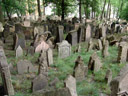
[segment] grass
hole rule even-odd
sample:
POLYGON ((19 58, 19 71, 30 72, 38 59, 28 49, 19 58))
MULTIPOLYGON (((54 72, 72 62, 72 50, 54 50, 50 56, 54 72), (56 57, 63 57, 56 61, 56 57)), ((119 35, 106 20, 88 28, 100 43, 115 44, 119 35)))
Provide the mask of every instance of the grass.
MULTIPOLYGON (((113 78, 116 77, 120 70, 125 64, 123 64, 117 63, 118 48, 115 46, 111 46, 113 47, 109 47, 109 56, 105 58, 102 58, 102 56, 101 51, 97 51, 97 53, 103 64, 103 65, 102 69, 94 74, 89 70, 88 75, 86 78, 87 79, 80 82, 77 82, 77 92, 79 96, 99 96, 99 92, 102 92, 106 94, 110 94, 110 88, 107 84, 104 79, 107 70, 110 69, 112 70, 112 74, 113 78)), ((48 75, 49 75, 50 80, 48 81, 50 82, 56 77, 58 77, 60 81, 56 84, 56 88, 63 88, 64 86, 64 81, 69 74, 73 74, 73 69, 75 65, 75 61, 79 55, 80 56, 83 58, 83 59, 85 66, 88 66, 89 59, 91 55, 92 55, 94 51, 93 50, 88 52, 86 52, 87 47, 87 43, 81 43, 82 48, 80 53, 73 53, 74 50, 76 49, 77 45, 72 47, 72 52, 71 56, 68 57, 64 59, 60 59, 58 56, 57 49, 54 50, 54 64, 50 66, 48 75)), ((31 79, 27 79, 25 76, 21 76, 17 75, 16 65, 19 60, 21 59, 25 59, 29 60, 36 66, 38 66, 37 59, 38 61, 39 54, 35 54, 34 56, 28 55, 27 56, 25 55, 19 58, 15 58, 15 53, 16 52, 12 51, 5 50, 5 51, 7 58, 8 63, 12 63, 14 67, 14 70, 11 72, 12 76, 12 80, 15 90, 16 93, 15 96, 31 96, 31 89, 30 91, 31 85, 31 79)), ((1 82, 1 77, 0 80, 1 82)))

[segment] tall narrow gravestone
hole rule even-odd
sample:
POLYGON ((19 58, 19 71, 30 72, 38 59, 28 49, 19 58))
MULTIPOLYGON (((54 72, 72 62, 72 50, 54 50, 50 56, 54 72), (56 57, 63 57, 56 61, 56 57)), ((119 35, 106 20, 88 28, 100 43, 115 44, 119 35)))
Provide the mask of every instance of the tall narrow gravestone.
POLYGON ((6 57, 4 51, 2 47, 0 45, 0 71, 2 78, 4 88, 5 94, 6 95, 10 95, 8 96, 13 95, 14 95, 14 91, 11 79, 11 76, 8 64, 7 63, 6 57))
POLYGON ((88 24, 86 29, 85 38, 86 41, 89 41, 91 37, 91 32, 92 28, 91 30, 91 25, 88 24))
POLYGON ((71 55, 71 45, 65 40, 63 40, 61 44, 60 42, 58 45, 59 57, 60 58, 65 58, 71 55))

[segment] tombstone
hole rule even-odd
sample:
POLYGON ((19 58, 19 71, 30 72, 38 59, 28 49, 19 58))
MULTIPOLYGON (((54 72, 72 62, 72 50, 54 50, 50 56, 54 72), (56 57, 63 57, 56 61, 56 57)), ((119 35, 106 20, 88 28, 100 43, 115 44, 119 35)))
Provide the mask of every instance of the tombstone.
POLYGON ((16 50, 16 58, 23 56, 23 50, 19 45, 18 48, 16 50))
POLYGON ((64 27, 60 25, 60 26, 57 27, 57 32, 56 41, 54 42, 62 42, 64 40, 64 36, 63 31, 64 31, 64 27))
POLYGON ((123 70, 124 73, 121 72, 121 73, 118 74, 118 76, 114 78, 111 82, 110 85, 111 86, 111 96, 127 96, 126 94, 128 94, 128 82, 127 82, 128 81, 128 72, 127 72, 127 69, 125 71, 123 67, 121 70, 123 70), (126 72, 125 72, 126 71, 126 72))
POLYGON ((27 51, 27 55, 30 54, 30 55, 34 55, 35 50, 33 46, 30 46, 27 51))
POLYGON ((48 87, 48 80, 46 76, 42 74, 39 74, 32 82, 32 92, 34 92, 45 89, 48 87))
POLYGON ((3 34, 4 38, 8 37, 10 33, 10 25, 8 24, 7 23, 4 27, 3 34))
POLYGON ((99 50, 102 50, 103 48, 102 43, 100 39, 98 39, 98 44, 99 50))
POLYGON ((19 45, 20 45, 22 49, 25 49, 26 45, 25 37, 24 33, 17 33, 14 38, 14 49, 17 49, 19 45))
POLYGON ((53 63, 53 52, 51 48, 50 47, 47 51, 48 64, 48 66, 52 65, 53 63))
POLYGON ((96 72, 100 70, 102 66, 102 64, 96 52, 94 52, 90 58, 89 61, 88 65, 88 69, 93 70, 91 71, 96 72))
POLYGON ((102 37, 106 37, 107 31, 107 26, 105 25, 106 26, 102 26, 102 37))
POLYGON ((36 26, 34 29, 34 36, 36 36, 36 34, 42 35, 43 33, 44 35, 45 29, 44 31, 44 26, 40 25, 42 26, 36 26))
POLYGON ((83 26, 79 27, 78 31, 77 32, 78 36, 77 34, 78 38, 78 43, 82 42, 83 37, 82 39, 83 36, 82 36, 84 32, 84 29, 81 27, 83 26))
POLYGON ((81 45, 79 43, 78 47, 74 50, 74 53, 80 53, 81 51, 81 45))
POLYGON ((66 38, 67 41, 73 46, 77 44, 78 42, 77 38, 78 38, 77 34, 78 35, 76 30, 73 30, 69 32, 66 38))
POLYGON ((30 27, 30 20, 25 20, 23 23, 24 26, 26 27, 30 27))
POLYGON ((103 45, 102 54, 104 58, 108 56, 109 54, 108 50, 109 46, 109 44, 108 40, 106 40, 103 45))
POLYGON ((28 73, 35 72, 35 69, 31 62, 27 60, 20 60, 17 64, 17 68, 18 74, 22 75, 23 74, 28 73))
POLYGON ((107 70, 105 78, 105 81, 108 83, 106 84, 110 84, 110 83, 112 79, 112 72, 109 68, 109 70, 107 70))
POLYGON ((81 56, 78 56, 78 57, 75 63, 74 71, 73 75, 76 79, 77 81, 81 81, 85 79, 85 75, 86 77, 88 73, 88 67, 84 65, 83 58, 82 60, 81 56))
POLYGON ((2 78, 4 88, 5 94, 6 95, 14 95, 14 90, 11 79, 11 76, 8 64, 7 63, 6 57, 4 51, 2 47, 0 45, 0 71, 2 78))
POLYGON ((4 28, 3 29, 3 25, 0 21, 0 33, 3 32, 4 28))
POLYGON ((58 51, 59 53, 58 54, 59 58, 65 58, 71 55, 71 45, 65 40, 63 40, 62 43, 58 43, 58 51))
POLYGON ((128 46, 127 42, 122 42, 119 44, 119 48, 118 55, 117 62, 121 63, 125 63, 128 59, 127 55, 128 53, 128 46))
POLYGON ((65 87, 69 88, 69 90, 71 94, 71 96, 77 96, 76 85, 76 80, 73 76, 69 75, 65 81, 65 87))
POLYGON ((92 41, 92 39, 90 39, 88 43, 87 53, 88 52, 92 50, 94 45, 92 41))
POLYGON ((47 52, 46 51, 42 51, 39 58, 39 67, 38 74, 42 74, 47 76, 48 74, 48 61, 46 60, 48 60, 47 56, 47 52))
POLYGON ((91 26, 91 25, 88 24, 86 29, 85 38, 86 41, 89 41, 91 37, 91 31, 92 33, 91 29, 92 31, 91 26))
POLYGON ((42 52, 40 51, 44 51, 48 50, 49 46, 43 39, 40 44, 35 48, 35 52, 38 53, 42 52))

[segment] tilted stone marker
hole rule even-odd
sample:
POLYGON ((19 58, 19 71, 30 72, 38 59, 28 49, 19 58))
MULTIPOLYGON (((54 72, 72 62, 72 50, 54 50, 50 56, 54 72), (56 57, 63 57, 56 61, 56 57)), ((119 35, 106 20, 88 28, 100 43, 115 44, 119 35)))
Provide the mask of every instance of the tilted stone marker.
POLYGON ((27 73, 35 72, 35 69, 31 62, 27 60, 20 60, 17 64, 17 66, 18 74, 22 74, 20 75, 27 73))
POLYGON ((85 75, 86 77, 88 73, 88 67, 84 65, 83 58, 82 60, 81 56, 78 56, 78 57, 75 63, 74 71, 73 75, 76 79, 77 81, 81 81, 85 79, 85 75))
POLYGON ((76 80, 73 76, 69 75, 65 81, 65 87, 69 88, 71 95, 72 96, 77 96, 76 85, 76 80))
POLYGON ((88 65, 88 69, 92 70, 92 71, 96 72, 100 70, 102 66, 102 64, 96 52, 94 52, 90 58, 88 65))
POLYGON ((23 56, 23 50, 19 45, 18 48, 16 50, 16 58, 23 56))
POLYGON ((66 39, 72 46, 77 44, 78 42, 78 38, 77 40, 78 36, 77 31, 75 30, 73 30, 69 32, 67 37, 66 38, 66 39))
POLYGON ((46 76, 42 74, 39 74, 32 82, 32 92, 34 92, 45 89, 48 87, 48 80, 46 76))
POLYGON ((3 48, 0 46, 0 70, 1 74, 4 87, 5 95, 10 95, 8 96, 13 95, 14 95, 14 90, 11 79, 11 76, 8 64, 6 58, 3 48))
POLYGON ((65 40, 63 40, 61 44, 60 42, 58 45, 59 56, 58 54, 59 58, 65 58, 71 55, 71 45, 65 40))

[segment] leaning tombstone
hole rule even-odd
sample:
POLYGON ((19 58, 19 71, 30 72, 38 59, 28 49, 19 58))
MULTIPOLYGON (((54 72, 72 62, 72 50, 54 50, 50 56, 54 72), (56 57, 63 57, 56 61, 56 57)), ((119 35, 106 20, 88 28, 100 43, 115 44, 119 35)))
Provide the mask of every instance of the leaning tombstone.
POLYGON ((58 54, 59 58, 65 58, 71 55, 71 45, 65 40, 63 40, 62 43, 58 43, 58 48, 59 54, 58 52, 59 56, 58 54))
POLYGON ((69 75, 65 81, 65 87, 69 88, 69 90, 71 94, 71 96, 77 96, 76 85, 76 80, 73 76, 69 75))
POLYGON ((88 67, 84 65, 83 58, 82 60, 81 56, 78 56, 78 57, 75 63, 74 71, 73 76, 77 79, 75 80, 80 81, 84 80, 88 73, 88 67))
POLYGON ((5 94, 6 95, 10 95, 8 96, 13 95, 14 95, 14 90, 11 79, 11 76, 8 64, 7 63, 6 57, 4 52, 3 47, 0 46, 0 71, 2 78, 4 88, 5 94))
POLYGON ((98 56, 96 52, 94 52, 90 58, 89 61, 88 65, 88 69, 93 70, 91 71, 96 72, 100 70, 102 66, 102 64, 99 57, 98 56))

